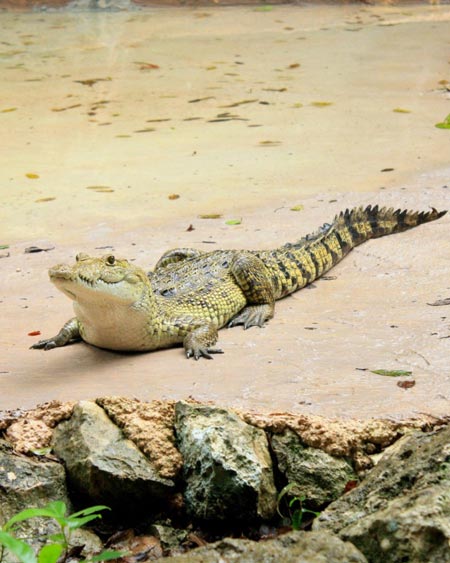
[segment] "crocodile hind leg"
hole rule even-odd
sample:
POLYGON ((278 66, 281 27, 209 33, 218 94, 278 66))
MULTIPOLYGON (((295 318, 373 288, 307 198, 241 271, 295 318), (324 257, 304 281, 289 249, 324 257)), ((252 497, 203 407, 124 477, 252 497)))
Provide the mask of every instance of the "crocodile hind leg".
POLYGON ((196 249, 190 248, 177 248, 168 251, 164 253, 158 261, 154 269, 154 271, 161 268, 164 268, 170 264, 191 258, 199 256, 205 252, 196 249))
POLYGON ((273 317, 275 300, 273 284, 268 270, 260 258, 248 252, 239 252, 235 257, 231 265, 231 271, 237 283, 243 292, 247 301, 247 305, 229 322, 228 327, 239 325, 243 325, 245 330, 253 326, 258 326, 262 327, 266 321, 273 317))

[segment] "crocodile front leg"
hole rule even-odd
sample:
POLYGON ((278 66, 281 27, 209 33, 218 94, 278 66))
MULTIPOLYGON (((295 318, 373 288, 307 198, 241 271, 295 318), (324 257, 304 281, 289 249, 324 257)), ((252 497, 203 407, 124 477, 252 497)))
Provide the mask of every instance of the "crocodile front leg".
POLYGON ((192 357, 196 360, 202 357, 208 359, 213 359, 211 354, 222 354, 223 350, 213 347, 218 339, 218 330, 215 323, 205 318, 197 318, 189 316, 182 316, 165 323, 164 332, 178 336, 176 337, 182 339, 185 352, 187 359, 192 357))
POLYGON ((47 351, 57 347, 61 347, 73 342, 81 340, 81 337, 78 319, 74 317, 64 324, 64 325, 57 335, 51 338, 42 340, 39 341, 30 347, 32 349, 43 349, 47 351))
POLYGON ((231 271, 234 276, 237 283, 243 292, 247 300, 248 305, 229 322, 228 327, 242 324, 246 330, 252 326, 258 326, 262 327, 266 321, 273 317, 275 301, 273 284, 268 270, 260 258, 248 252, 243 251, 238 253, 233 260, 231 267, 231 271))
POLYGON ((212 348, 218 339, 218 333, 217 328, 212 322, 204 322, 206 323, 199 326, 187 334, 183 342, 184 347, 187 358, 193 357, 196 361, 201 357, 207 359, 213 359, 211 354, 222 354, 223 350, 216 348, 212 348))

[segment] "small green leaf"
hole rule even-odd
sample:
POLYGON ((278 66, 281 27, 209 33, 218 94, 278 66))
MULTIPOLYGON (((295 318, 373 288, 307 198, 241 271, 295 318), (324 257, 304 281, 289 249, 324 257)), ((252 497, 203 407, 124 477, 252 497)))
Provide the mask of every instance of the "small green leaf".
POLYGON ((66 504, 62 501, 53 501, 49 503, 48 503, 46 507, 45 508, 49 511, 50 511, 52 517, 57 518, 65 518, 67 510, 67 508, 66 504))
POLYGON ((295 510, 293 514, 292 515, 291 522, 293 530, 299 530, 303 519, 303 511, 301 510, 295 510))
POLYGON ((291 211, 302 211, 304 208, 304 206, 300 204, 290 208, 291 211))
POLYGON ((59 533, 58 533, 50 535, 48 539, 53 542, 62 544, 64 545, 66 541, 66 539, 65 535, 61 532, 59 533))
POLYGON ((52 448, 50 447, 45 447, 41 448, 38 448, 30 450, 33 454, 40 456, 45 456, 49 454, 51 452, 52 448))
POLYGON ((375 370, 370 370, 372 373, 385 376, 394 377, 408 376, 412 375, 412 371, 398 370, 392 370, 379 369, 375 370))
POLYGON ((445 121, 435 124, 436 129, 437 128, 444 129, 450 129, 450 114, 443 120, 445 121))
POLYGON ((83 509, 70 515, 70 518, 75 518, 79 516, 84 516, 98 512, 104 510, 111 510, 109 506, 103 505, 98 505, 83 509))
POLYGON ((56 563, 63 550, 63 546, 57 542, 53 544, 45 545, 40 551, 38 555, 38 563, 56 563))
POLYGON ((225 224, 230 225, 240 225, 242 223, 242 219, 231 219, 225 222, 227 223, 225 224))
POLYGON ((273 6, 271 5, 260 5, 262 6, 258 6, 252 11, 263 12, 268 12, 273 10, 273 6))
POLYGON ((9 245, 0 245, 0 250, 4 250, 9 248, 9 245))
POLYGON ((289 482, 279 493, 277 499, 277 511, 279 515, 283 518, 284 516, 281 512, 280 510, 280 506, 281 500, 297 485, 293 482, 289 482))
POLYGON ((36 563, 36 558, 33 551, 29 545, 22 541, 15 538, 10 534, 6 531, 0 530, 0 543, 8 550, 19 559, 21 563, 36 563))
POLYGON ((83 526, 93 520, 102 518, 101 514, 94 514, 89 516, 73 518, 72 516, 68 517, 67 521, 67 525, 69 529, 74 530, 72 529, 77 529, 83 526))
POLYGON ((20 522, 36 517, 53 517, 53 513, 46 509, 30 508, 31 509, 26 509, 20 512, 15 515, 3 525, 3 530, 7 531, 12 528, 16 523, 20 522))

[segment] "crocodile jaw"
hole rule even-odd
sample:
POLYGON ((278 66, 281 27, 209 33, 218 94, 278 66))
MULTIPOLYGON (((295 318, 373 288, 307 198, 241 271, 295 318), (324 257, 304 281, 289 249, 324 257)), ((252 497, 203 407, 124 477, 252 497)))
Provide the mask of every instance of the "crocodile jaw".
POLYGON ((148 348, 146 344, 147 324, 153 313, 152 308, 154 298, 148 278, 144 271, 125 261, 119 261, 113 265, 107 263, 105 258, 90 258, 83 255, 83 259, 78 259, 74 265, 61 264, 49 269, 49 275, 53 284, 73 301, 74 311, 79 323, 81 336, 85 341, 98 347, 116 350, 142 350, 148 348))
POLYGON ((71 299, 79 303, 99 305, 108 303, 115 306, 119 304, 130 306, 141 299, 143 294, 150 286, 145 272, 123 260, 111 266, 107 262, 108 257, 98 258, 92 258, 85 255, 77 255, 82 257, 74 265, 58 264, 49 270, 49 277, 54 285, 71 299))

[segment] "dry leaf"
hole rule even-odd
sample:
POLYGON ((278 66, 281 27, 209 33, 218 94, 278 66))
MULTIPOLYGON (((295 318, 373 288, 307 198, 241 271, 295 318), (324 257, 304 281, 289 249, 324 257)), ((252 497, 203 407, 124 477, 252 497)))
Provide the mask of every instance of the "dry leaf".
POLYGON ((54 247, 46 247, 48 248, 34 246, 30 246, 30 247, 25 248, 24 252, 27 253, 32 253, 45 252, 50 251, 54 249, 54 247))
POLYGON ((54 112, 62 112, 67 110, 76 108, 81 107, 82 104, 75 104, 70 106, 59 108, 52 108, 51 111, 54 112))
POLYGON ((114 189, 113 189, 108 186, 102 186, 98 185, 100 186, 89 186, 85 188, 99 193, 107 193, 114 192, 114 189))
POLYGON ((446 298, 444 299, 438 300, 432 303, 427 303, 428 305, 433 306, 443 306, 450 305, 450 298, 446 298))
POLYGON ((398 381, 397 384, 400 388, 407 389, 411 388, 416 385, 414 384, 416 383, 415 380, 407 380, 403 381, 398 381))
POLYGON ((267 140, 263 141, 260 141, 259 144, 261 146, 277 146, 281 144, 281 141, 276 141, 267 140))

